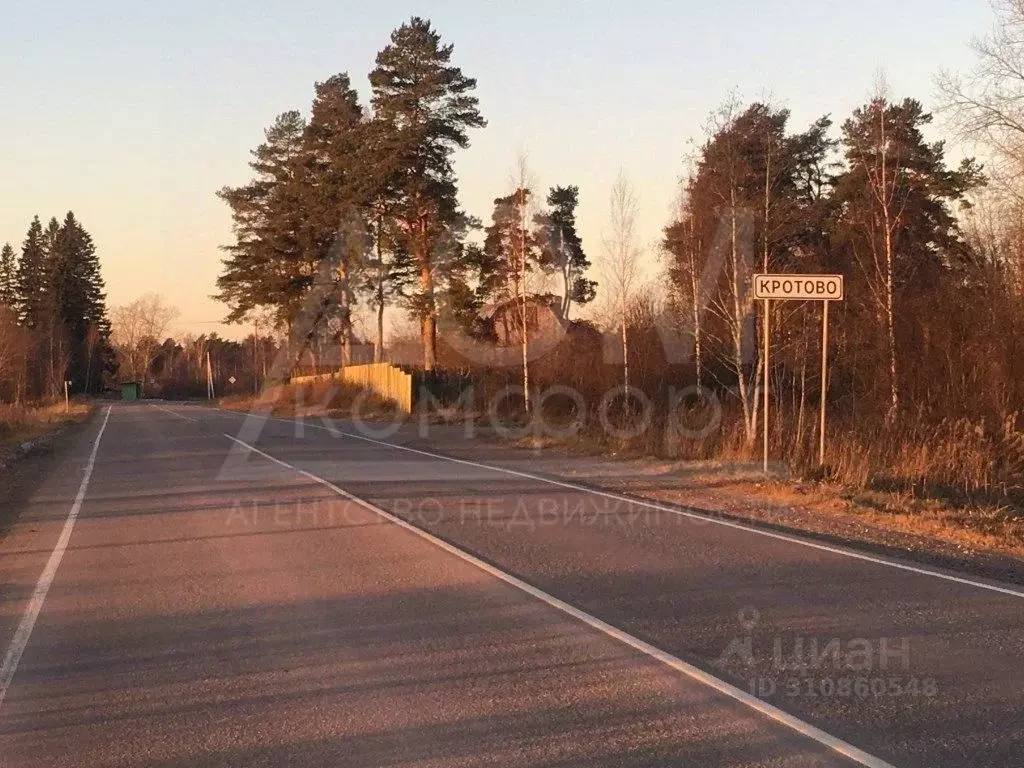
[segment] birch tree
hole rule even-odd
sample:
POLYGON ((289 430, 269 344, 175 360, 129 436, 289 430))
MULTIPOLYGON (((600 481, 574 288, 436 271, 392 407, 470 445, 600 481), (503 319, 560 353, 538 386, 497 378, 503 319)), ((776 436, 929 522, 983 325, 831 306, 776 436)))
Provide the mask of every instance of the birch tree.
POLYGON ((608 229, 604 239, 604 269, 607 275, 607 281, 612 289, 611 301, 617 315, 617 324, 620 330, 623 367, 623 385, 627 393, 630 386, 629 363, 628 308, 633 289, 639 275, 640 261, 643 251, 638 242, 637 223, 639 204, 635 191, 624 172, 620 172, 612 188, 609 201, 608 229))

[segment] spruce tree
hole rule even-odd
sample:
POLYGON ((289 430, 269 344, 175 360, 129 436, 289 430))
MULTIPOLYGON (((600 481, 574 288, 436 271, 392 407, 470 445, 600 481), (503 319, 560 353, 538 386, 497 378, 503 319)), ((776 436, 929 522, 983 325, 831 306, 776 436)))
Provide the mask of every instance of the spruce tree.
POLYGON ((375 68, 369 77, 373 91, 372 103, 378 124, 385 127, 395 160, 393 216, 398 220, 403 246, 415 263, 420 282, 409 306, 420 317, 425 367, 432 370, 436 362, 437 290, 449 273, 458 272, 458 260, 466 252, 457 239, 468 223, 457 203, 457 182, 452 164, 453 151, 469 146, 468 129, 486 125, 478 109, 478 100, 472 94, 477 82, 450 63, 454 46, 444 43, 428 21, 415 16, 392 33, 390 44, 377 55, 375 68))
POLYGON ((60 228, 56 243, 54 263, 59 265, 55 293, 58 298, 57 323, 67 349, 67 375, 74 389, 79 391, 94 388, 103 369, 103 357, 109 333, 109 325, 106 315, 104 285, 95 246, 91 236, 78 221, 72 212, 68 212, 60 228))
POLYGON ((16 300, 16 274, 17 264, 14 250, 9 243, 5 243, 0 252, 0 304, 11 311, 15 310, 16 300))
POLYGON ((16 308, 20 324, 29 329, 43 328, 47 317, 47 257, 42 226, 37 215, 31 223, 22 246, 22 252, 15 274, 16 308))

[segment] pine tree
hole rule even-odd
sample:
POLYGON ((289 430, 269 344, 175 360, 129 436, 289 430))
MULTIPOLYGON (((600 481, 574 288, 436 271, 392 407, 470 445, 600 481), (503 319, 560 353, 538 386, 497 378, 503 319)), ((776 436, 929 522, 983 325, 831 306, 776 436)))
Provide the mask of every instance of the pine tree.
POLYGON ((13 311, 16 305, 16 274, 17 266, 15 253, 10 243, 5 243, 0 252, 0 304, 13 311))
POLYGON ((237 322, 258 307, 273 307, 279 323, 288 324, 300 307, 304 296, 316 279, 319 253, 305 220, 303 204, 310 197, 303 165, 307 124, 296 110, 280 114, 265 134, 267 140, 254 150, 250 166, 256 173, 255 179, 240 187, 225 187, 217 193, 231 208, 236 242, 221 248, 227 253, 222 274, 217 279, 218 299, 229 305, 228 322, 237 322))
POLYGON ((887 380, 888 415, 892 418, 900 407, 904 376, 900 363, 899 304, 914 292, 937 287, 963 273, 970 255, 951 205, 963 200, 967 192, 983 182, 981 171, 972 159, 965 159, 957 171, 946 168, 943 142, 926 143, 921 130, 933 120, 913 98, 892 104, 881 94, 859 109, 843 125, 843 142, 849 169, 836 180, 836 217, 833 236, 848 271, 864 289, 855 292, 868 300, 858 308, 866 312, 871 323, 884 329, 883 354, 887 364, 884 379, 875 372, 874 381, 887 380))
POLYGON ((499 304, 509 303, 522 296, 522 272, 532 272, 541 261, 542 253, 538 235, 523 226, 532 191, 525 189, 518 189, 510 195, 495 199, 491 223, 486 229, 478 285, 478 292, 482 300, 499 304))
POLYGON ((477 82, 450 63, 454 46, 442 44, 441 38, 428 21, 415 16, 392 33, 390 44, 377 55, 376 66, 369 78, 373 89, 372 102, 378 124, 385 127, 395 154, 394 205, 390 213, 396 218, 403 246, 414 261, 419 274, 419 287, 409 306, 421 318, 425 368, 432 369, 436 363, 437 297, 438 282, 458 270, 458 259, 466 253, 456 238, 467 226, 457 202, 457 184, 452 163, 453 151, 469 146, 468 129, 487 124, 478 111, 478 100, 472 94, 477 82))
POLYGON ((539 261, 544 270, 554 270, 562 280, 562 294, 559 310, 561 317, 567 321, 572 304, 587 304, 595 298, 597 282, 586 277, 585 272, 591 265, 584 251, 581 239, 577 231, 576 216, 579 191, 577 186, 552 187, 546 200, 550 210, 537 216, 536 221, 540 228, 539 235, 542 251, 539 261))
POLYGON ((362 287, 376 316, 375 361, 383 362, 384 316, 386 307, 396 299, 403 298, 417 277, 414 263, 407 248, 407 239, 403 237, 399 222, 393 214, 401 198, 398 173, 400 160, 396 145, 396 137, 385 122, 374 117, 364 123, 361 127, 362 140, 353 173, 360 196, 367 208, 366 219, 372 238, 372 252, 368 254, 364 266, 362 287))
POLYGON ((349 363, 352 325, 351 314, 357 284, 370 247, 367 223, 368 204, 365 198, 367 177, 364 169, 359 167, 364 136, 363 115, 356 91, 352 88, 348 75, 343 73, 316 84, 310 120, 305 132, 303 162, 308 183, 301 188, 308 193, 303 205, 315 257, 327 260, 337 279, 336 296, 331 297, 330 304, 335 307, 343 363, 349 363))

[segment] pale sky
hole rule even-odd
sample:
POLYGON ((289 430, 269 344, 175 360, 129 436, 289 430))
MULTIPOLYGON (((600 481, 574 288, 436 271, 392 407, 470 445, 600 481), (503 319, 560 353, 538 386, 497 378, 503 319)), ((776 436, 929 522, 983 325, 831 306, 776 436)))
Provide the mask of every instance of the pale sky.
POLYGON ((457 157, 462 202, 469 212, 488 221, 493 198, 506 193, 518 155, 525 153, 542 190, 557 183, 581 186, 580 221, 585 248, 597 258, 610 187, 621 168, 633 182, 641 202, 640 234, 653 250, 671 210, 685 156, 701 138, 706 117, 733 89, 749 100, 769 98, 793 111, 793 130, 828 112, 839 124, 870 92, 877 73, 884 70, 893 98, 912 96, 932 105, 936 71, 971 67, 970 38, 986 33, 994 19, 984 0, 898 0, 751 2, 658 0, 565 2, 454 0, 415 4, 403 2, 178 0, 172 4, 115 0, 5 2, 0 32, 0 239, 19 247, 32 215, 62 217, 70 207, 95 237, 111 306, 128 302, 145 292, 159 292, 182 311, 176 330, 241 335, 248 330, 219 327, 226 308, 209 298, 221 266, 218 245, 231 241, 229 210, 214 194, 219 187, 248 180, 248 153, 277 114, 288 109, 308 110, 314 82, 346 70, 368 103, 367 74, 391 30, 414 14, 426 16, 455 48, 454 62, 479 81, 478 95, 489 126, 472 134, 472 147, 457 157))

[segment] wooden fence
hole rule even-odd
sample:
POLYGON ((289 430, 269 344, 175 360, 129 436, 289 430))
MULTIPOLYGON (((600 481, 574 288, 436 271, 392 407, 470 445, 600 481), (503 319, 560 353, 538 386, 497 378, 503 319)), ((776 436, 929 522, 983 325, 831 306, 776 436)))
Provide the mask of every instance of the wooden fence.
POLYGON ((292 377, 289 382, 296 384, 335 379, 347 382, 370 390, 382 397, 395 402, 402 411, 411 413, 413 406, 413 397, 414 381, 412 375, 393 365, 386 363, 373 363, 364 365, 349 365, 336 372, 313 375, 292 377))

